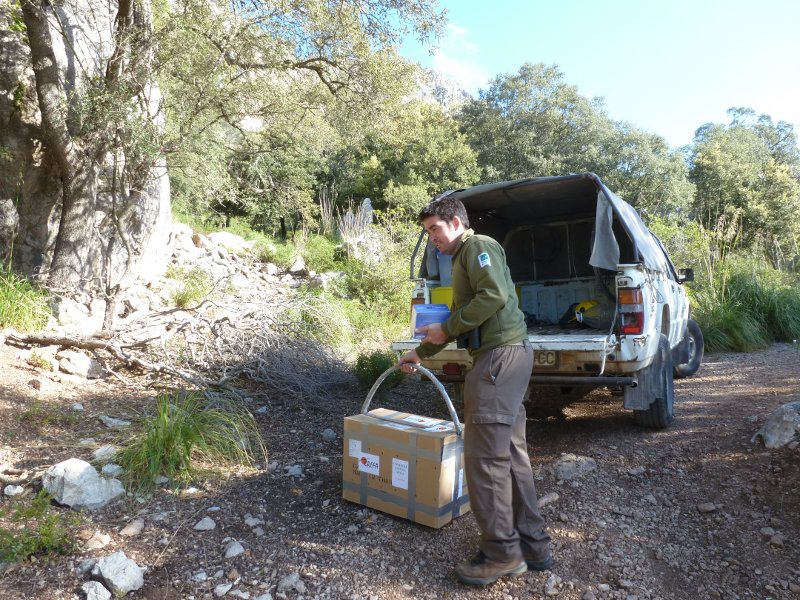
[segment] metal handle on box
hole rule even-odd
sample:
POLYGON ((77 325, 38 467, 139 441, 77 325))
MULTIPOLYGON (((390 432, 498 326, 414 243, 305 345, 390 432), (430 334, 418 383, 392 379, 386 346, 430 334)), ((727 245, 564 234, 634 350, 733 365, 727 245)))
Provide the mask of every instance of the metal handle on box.
MULTIPOLYGON (((455 430, 458 436, 462 436, 462 428, 452 402, 443 385, 434 375, 431 371, 420 365, 412 365, 415 369, 428 377, 437 388, 444 400, 454 424, 455 430)), ((368 393, 361 410, 361 414, 367 414, 371 402, 374 395, 382 382, 394 371, 400 369, 396 365, 391 367, 379 376, 368 393)))

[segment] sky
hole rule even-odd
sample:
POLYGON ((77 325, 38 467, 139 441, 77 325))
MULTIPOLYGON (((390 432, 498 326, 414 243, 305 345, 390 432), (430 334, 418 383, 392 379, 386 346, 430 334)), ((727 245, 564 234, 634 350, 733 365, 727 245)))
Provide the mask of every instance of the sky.
POLYGON ((566 83, 576 86, 580 94, 588 98, 601 97, 611 119, 629 122, 646 131, 663 136, 673 148, 691 143, 696 129, 707 122, 729 124, 728 108, 748 107, 777 121, 791 122, 800 136, 800 0, 480 0, 439 0, 439 6, 448 10, 449 23, 445 36, 433 52, 410 40, 403 44, 403 55, 445 74, 474 96, 496 75, 516 73, 524 62, 558 65, 566 83))

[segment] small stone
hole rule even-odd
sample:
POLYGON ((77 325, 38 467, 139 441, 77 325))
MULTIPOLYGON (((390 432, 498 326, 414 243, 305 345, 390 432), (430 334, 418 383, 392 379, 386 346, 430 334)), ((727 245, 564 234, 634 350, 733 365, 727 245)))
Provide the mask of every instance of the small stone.
POLYGON ((601 583, 597 585, 598 592, 599 591, 604 593, 608 593, 610 590, 610 585, 605 583, 601 583))
POLYGON ((709 502, 699 504, 696 508, 699 512, 704 514, 714 512, 718 508, 716 504, 709 502))
POLYGON ((72 410, 75 411, 83 411, 84 409, 83 405, 80 403, 73 403, 71 407, 72 410))
POLYGON ((244 547, 238 541, 234 540, 227 545, 225 549, 225 558, 231 558, 242 555, 244 552, 244 547))
POLYGON ((154 479, 154 483, 158 485, 163 485, 168 483, 170 479, 165 476, 161 475, 159 475, 154 479))
POLYGON ((654 495, 650 494, 647 494, 643 499, 650 504, 654 506, 658 504, 658 502, 654 495))
POLYGON ((103 466, 101 470, 102 474, 108 477, 119 477, 125 470, 119 465, 110 463, 103 466))
POLYGON ((216 524, 214 520, 207 516, 206 516, 194 525, 194 530, 201 531, 207 531, 212 530, 216 528, 216 524))
POLYGON ((231 583, 225 583, 216 585, 213 592, 215 596, 220 597, 226 595, 228 591, 232 590, 233 584, 231 583))
POLYGON ((109 600, 112 596, 110 591, 103 586, 100 582, 94 581, 90 581, 84 583, 81 587, 87 600, 109 600))
POLYGON ((255 526, 264 524, 264 521, 261 519, 247 515, 245 519, 245 524, 250 527, 254 527, 255 526))
POLYGON ((25 489, 23 486, 15 485, 7 485, 4 489, 4 494, 11 497, 20 495, 24 493, 25 489))
POLYGON ((784 536, 780 534, 775 534, 770 538, 769 543, 773 546, 779 548, 784 548, 784 536))
POLYGON ((628 474, 632 476, 639 476, 643 475, 646 471, 646 467, 642 466, 638 466, 636 467, 628 470, 628 474))
POLYGON ((789 582, 788 587, 790 591, 796 594, 800 593, 800 585, 797 584, 793 582, 789 582))
POLYGON ((297 477, 303 476, 303 470, 302 466, 298 465, 293 465, 284 467, 284 475, 288 476, 297 477))
POLYGON ((108 534, 104 534, 98 531, 95 531, 91 538, 84 543, 84 550, 89 551, 103 548, 111 542, 111 538, 108 534))
POLYGON ((194 583, 203 583, 208 580, 208 576, 206 572, 201 570, 200 572, 194 573, 191 577, 191 581, 194 583))
POLYGON ((131 425, 131 422, 123 419, 119 419, 103 415, 97 418, 106 426, 111 429, 118 429, 125 428, 131 425))
POLYGON ((763 537, 770 538, 776 533, 774 529, 771 527, 764 527, 759 530, 763 537))
POLYGON ((112 444, 107 444, 97 449, 93 452, 93 457, 96 462, 101 463, 107 463, 111 461, 118 451, 118 447, 112 444))
POLYGON ((410 593, 413 591, 413 586, 409 584, 403 584, 403 586, 402 587, 405 592, 410 593))
POLYGON ((550 492, 538 499, 538 504, 539 508, 542 508, 548 504, 555 502, 559 499, 559 495, 554 492, 550 492))
POLYGON ((128 537, 133 537, 139 535, 143 531, 144 527, 144 520, 141 518, 136 518, 130 522, 120 531, 120 535, 128 537))
POLYGON ((591 590, 587 590, 582 596, 582 600, 596 600, 596 596, 594 592, 591 590))

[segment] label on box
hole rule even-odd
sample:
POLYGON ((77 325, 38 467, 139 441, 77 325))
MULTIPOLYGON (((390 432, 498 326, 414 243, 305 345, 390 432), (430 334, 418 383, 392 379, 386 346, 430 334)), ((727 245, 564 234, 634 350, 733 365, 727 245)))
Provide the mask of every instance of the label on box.
POLYGON ((380 456, 362 452, 359 457, 358 462, 358 467, 359 471, 372 475, 378 476, 380 468, 380 456))
POLYGON ((397 458, 392 458, 392 486, 402 489, 408 490, 408 476, 409 466, 408 462, 397 458))
POLYGON ((349 447, 348 456, 355 458, 359 458, 361 453, 361 440, 351 439, 349 441, 349 447))
POLYGON ((436 419, 414 415, 409 415, 402 420, 424 427, 428 427, 439 424, 440 420, 436 419))
POLYGON ((457 489, 458 493, 456 497, 457 498, 461 498, 463 494, 463 476, 464 472, 463 468, 459 470, 458 477, 458 487, 457 489))
POLYGON ((454 431, 454 425, 450 422, 446 423, 441 423, 430 426, 425 428, 424 431, 429 432, 437 432, 454 431))

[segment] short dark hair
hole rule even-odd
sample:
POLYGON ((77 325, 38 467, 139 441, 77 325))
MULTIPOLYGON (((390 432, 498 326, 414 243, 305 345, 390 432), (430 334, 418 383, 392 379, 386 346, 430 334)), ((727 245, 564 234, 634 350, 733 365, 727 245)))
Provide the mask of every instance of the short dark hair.
POLYGON ((433 200, 419 212, 417 219, 420 224, 425 219, 432 216, 436 216, 449 223, 452 223, 454 217, 458 216, 465 228, 469 228, 469 221, 466 209, 463 204, 459 199, 449 196, 444 196, 433 200))

